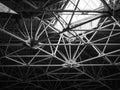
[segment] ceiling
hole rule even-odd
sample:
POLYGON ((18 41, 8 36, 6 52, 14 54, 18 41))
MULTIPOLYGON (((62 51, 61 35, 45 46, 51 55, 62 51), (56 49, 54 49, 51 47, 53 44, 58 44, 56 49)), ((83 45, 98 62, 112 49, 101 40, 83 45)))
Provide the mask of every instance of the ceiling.
POLYGON ((120 79, 119 75, 120 67, 119 68, 120 62, 120 10, 119 5, 120 1, 118 0, 113 1, 111 0, 57 0, 0 0, 0 86, 1 90, 20 90, 18 89, 27 90, 81 90, 102 90, 100 89, 109 90, 119 90, 119 85, 120 79))

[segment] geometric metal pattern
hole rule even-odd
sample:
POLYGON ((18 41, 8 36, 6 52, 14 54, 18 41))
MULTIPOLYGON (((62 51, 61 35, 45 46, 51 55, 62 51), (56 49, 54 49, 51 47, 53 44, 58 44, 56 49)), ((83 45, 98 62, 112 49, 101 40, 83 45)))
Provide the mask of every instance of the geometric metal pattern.
POLYGON ((86 5, 89 5, 90 1, 94 3, 94 0, 66 0, 67 1, 62 1, 46 8, 43 12, 42 16, 26 17, 21 13, 20 15, 16 14, 8 13, 8 17, 0 21, 0 81, 0 85, 5 84, 6 86, 0 86, 2 90, 13 90, 15 89, 34 90, 40 89, 43 90, 94 90, 103 89, 107 90, 118 89, 118 83, 120 78, 119 76, 120 66, 119 68, 120 62, 120 30, 119 32, 120 26, 120 22, 119 0, 111 1, 113 0, 99 0, 102 4, 102 6, 96 10, 83 10, 79 9, 70 10, 56 9, 56 7, 62 3, 62 7, 66 7, 67 3, 74 1, 78 3, 73 3, 74 7, 78 9, 78 4, 82 1, 85 1, 86 5), (74 16, 79 13, 81 15, 88 15, 95 14, 89 18, 85 18, 84 20, 71 23, 74 16), (79 27, 96 20, 99 19, 98 25, 94 28, 86 29, 80 29, 79 27), (70 13, 71 15, 70 22, 66 23, 61 16, 61 12, 70 13), (59 22, 64 28, 60 30, 54 26, 59 22), (45 19, 46 15, 52 15, 49 17, 45 19))

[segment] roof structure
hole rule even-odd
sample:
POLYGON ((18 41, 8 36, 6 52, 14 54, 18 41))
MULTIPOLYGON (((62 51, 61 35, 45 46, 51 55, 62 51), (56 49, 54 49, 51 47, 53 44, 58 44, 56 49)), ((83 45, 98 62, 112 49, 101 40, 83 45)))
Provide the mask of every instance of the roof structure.
POLYGON ((0 90, 47 90, 102 90, 120 90, 119 82, 120 83, 119 71, 120 71, 120 24, 120 0, 18 0, 0 0, 0 90))

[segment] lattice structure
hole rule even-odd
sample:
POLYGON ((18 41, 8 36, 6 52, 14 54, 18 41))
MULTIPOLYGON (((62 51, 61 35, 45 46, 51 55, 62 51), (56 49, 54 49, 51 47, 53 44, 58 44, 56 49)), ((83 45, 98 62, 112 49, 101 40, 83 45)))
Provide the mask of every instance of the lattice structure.
MULTIPOLYGON (((1 14, 0 27, 0 55, 1 53, 0 60, 0 84, 4 84, 3 87, 1 85, 1 89, 14 90, 14 89, 35 90, 39 89, 44 90, 97 90, 101 89, 110 90, 115 90, 119 89, 119 79, 120 79, 119 75, 120 67, 119 69, 120 59, 120 35, 119 37, 120 31, 120 22, 119 24, 120 17, 119 13, 120 13, 119 3, 118 5, 119 0, 114 2, 111 0, 62 0, 54 4, 45 7, 50 0, 43 5, 44 7, 39 12, 40 14, 29 16, 27 17, 21 12, 1 14)), ((33 4, 27 0, 22 0, 26 3, 31 6, 38 11, 39 7, 33 4)))

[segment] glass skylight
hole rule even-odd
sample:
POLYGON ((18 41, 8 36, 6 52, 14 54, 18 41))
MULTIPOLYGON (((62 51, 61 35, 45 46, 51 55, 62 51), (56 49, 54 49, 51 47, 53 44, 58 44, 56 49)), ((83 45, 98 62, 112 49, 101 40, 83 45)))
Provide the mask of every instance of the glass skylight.
POLYGON ((1 3, 0 4, 0 12, 8 13, 12 13, 17 14, 17 13, 5 5, 1 3))
MULTIPOLYGON (((87 12, 88 13, 82 12, 78 12, 81 11, 86 11, 86 10, 90 11, 88 10, 92 11, 97 10, 95 11, 102 9, 103 9, 103 5, 101 1, 99 0, 70 0, 67 4, 63 10, 64 11, 66 12, 59 13, 59 19, 55 24, 55 28, 56 28, 61 31, 68 26, 68 25, 70 21, 71 20, 70 26, 71 25, 79 24, 79 22, 89 19, 98 15, 99 15, 99 13, 87 12), (73 17, 72 16, 72 14, 74 14, 73 17), (71 16, 72 17, 72 21, 71 18, 71 16), (77 5, 77 9, 76 7, 77 5), (75 11, 77 12, 74 12, 75 11)), ((90 29, 97 27, 98 23, 100 19, 101 18, 94 20, 90 22, 80 26, 76 28, 74 28, 74 30, 79 29, 79 30, 82 29, 87 29, 85 30, 90 29)), ((85 31, 76 31, 77 34, 79 34, 85 31)))

